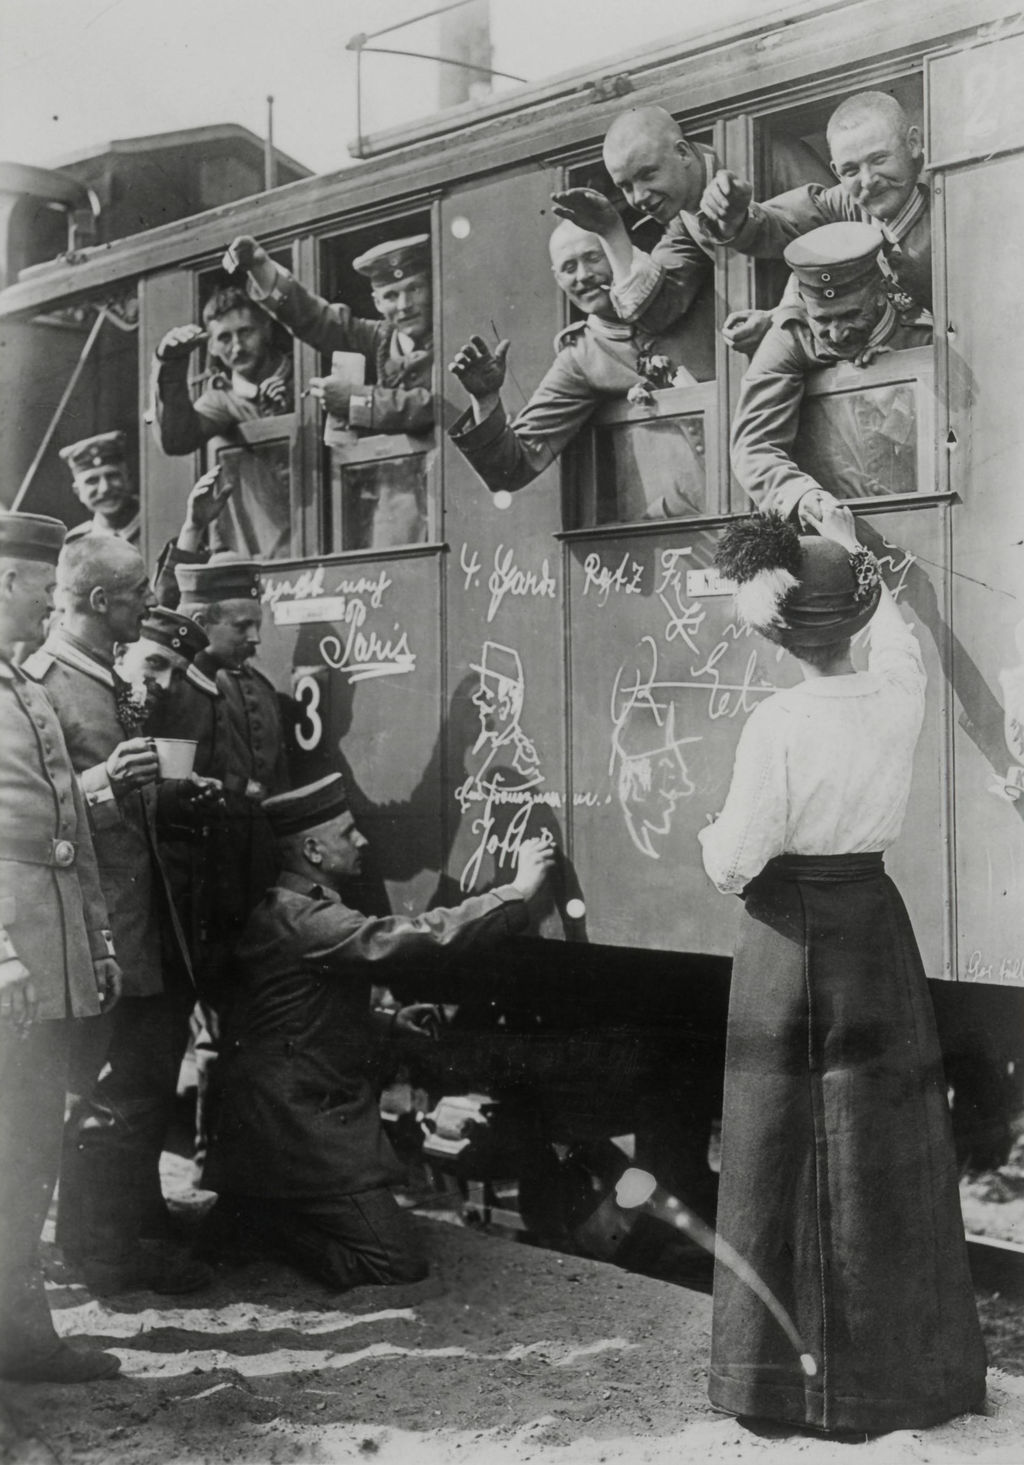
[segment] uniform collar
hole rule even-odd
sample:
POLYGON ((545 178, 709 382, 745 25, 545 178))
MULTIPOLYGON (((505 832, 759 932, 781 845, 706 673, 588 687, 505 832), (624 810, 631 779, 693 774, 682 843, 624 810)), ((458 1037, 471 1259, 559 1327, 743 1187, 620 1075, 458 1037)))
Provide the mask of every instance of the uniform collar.
POLYGON ((48 637, 43 649, 65 664, 84 673, 111 689, 115 686, 112 657, 108 659, 106 654, 88 645, 65 630, 59 628, 48 637))
POLYGON ((634 328, 631 323, 619 320, 612 320, 592 314, 587 316, 585 327, 596 335, 611 340, 632 340, 634 333, 634 328))
POLYGON ((3 657, 0 657, 0 680, 13 681, 17 679, 19 674, 14 664, 3 657))
POLYGON ((220 697, 222 694, 215 681, 192 663, 186 668, 185 677, 189 682, 208 695, 214 697, 220 697))
MULTIPOLYGON (((807 333, 811 351, 817 360, 830 365, 838 362, 853 360, 852 356, 839 352, 819 341, 814 335, 809 323, 806 311, 800 303, 794 303, 778 310, 777 319, 780 326, 796 322, 801 324, 807 333)), ((866 342, 858 348, 857 355, 864 351, 881 347, 891 338, 900 322, 892 302, 887 300, 883 313, 866 342)))
POLYGON ((286 869, 280 872, 277 882, 278 887, 303 895, 311 899, 322 900, 339 904, 343 903, 340 894, 332 888, 311 880, 308 875, 286 869))
POLYGON ((924 183, 918 182, 900 211, 893 219, 885 222, 872 217, 864 209, 862 212, 864 219, 878 227, 889 242, 898 245, 906 236, 928 210, 930 201, 929 191, 924 183))

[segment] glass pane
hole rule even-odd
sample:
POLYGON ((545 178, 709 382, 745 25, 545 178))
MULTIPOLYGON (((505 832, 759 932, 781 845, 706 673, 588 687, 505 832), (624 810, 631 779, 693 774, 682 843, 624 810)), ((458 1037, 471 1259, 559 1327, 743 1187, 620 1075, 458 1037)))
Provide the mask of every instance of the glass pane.
POLYGON ((800 467, 837 496, 847 498, 918 492, 916 383, 903 382, 825 396, 804 397, 800 425, 793 456, 800 467))
POLYGON ((340 529, 340 543, 335 546, 343 549, 390 548, 426 541, 428 526, 426 474, 427 454, 410 454, 390 459, 347 463, 337 452, 331 452, 332 494, 336 532, 340 529))
POLYGON ((597 495, 597 523, 628 522, 648 518, 667 518, 698 515, 707 512, 707 485, 705 431, 703 414, 612 424, 596 429, 595 452, 597 495))
POLYGON ((232 550, 242 554, 268 559, 287 557, 291 552, 290 489, 290 446, 287 440, 278 439, 239 447, 226 447, 218 450, 217 459, 223 466, 223 481, 232 485, 233 491, 222 513, 211 528, 210 537, 212 550, 232 550))

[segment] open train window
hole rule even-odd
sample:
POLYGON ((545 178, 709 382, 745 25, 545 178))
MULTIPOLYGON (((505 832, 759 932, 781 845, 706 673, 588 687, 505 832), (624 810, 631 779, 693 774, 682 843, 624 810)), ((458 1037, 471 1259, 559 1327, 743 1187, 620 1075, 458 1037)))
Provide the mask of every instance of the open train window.
MULTIPOLYGON (((574 528, 666 518, 699 516, 712 512, 717 497, 714 264, 708 256, 707 280, 685 316, 656 338, 643 335, 637 366, 651 388, 645 401, 613 400, 596 411, 591 426, 565 458, 570 522, 574 528), (647 375, 644 364, 657 356, 665 359, 660 372, 647 375)), ((663 231, 660 225, 631 208, 598 158, 567 169, 566 187, 591 187, 608 197, 618 210, 636 247, 652 253, 663 231)), ((632 365, 633 342, 611 340, 609 351, 622 353, 632 365)), ((711 133, 688 133, 689 140, 700 148, 711 148, 711 133)), ((569 305, 570 319, 579 314, 569 305)))
POLYGON ((337 234, 320 242, 320 275, 324 299, 352 312, 343 320, 336 314, 321 372, 334 380, 337 410, 331 411, 329 396, 324 411, 328 519, 326 541, 333 550, 393 549, 437 538, 433 357, 434 313, 430 215, 424 212, 337 234))
MULTIPOLYGON (((767 200, 814 183, 826 189, 838 189, 838 180, 830 164, 830 151, 827 133, 829 119, 839 105, 856 93, 850 92, 831 95, 762 117, 755 124, 756 175, 753 180, 755 199, 767 200)), ((755 269, 756 304, 768 310, 782 298, 789 276, 782 258, 758 260, 755 269)), ((911 125, 921 126, 923 113, 923 85, 920 75, 911 75, 877 84, 871 88, 893 97, 903 108, 911 125)))
POLYGON ((863 369, 845 363, 808 377, 793 454, 799 467, 843 499, 930 492, 935 488, 934 439, 934 370, 932 349, 923 347, 885 355, 863 369))
MULTIPOLYGON (((190 386, 194 400, 200 402, 204 393, 223 394, 236 404, 238 420, 209 441, 207 452, 208 464, 219 464, 233 491, 218 520, 210 527, 210 549, 230 550, 263 559, 285 558, 295 551, 292 536, 292 455, 297 421, 293 374, 293 345, 289 332, 251 303, 238 306, 238 312, 247 309, 268 328, 261 349, 263 378, 258 386, 218 350, 220 322, 212 319, 205 347, 194 356, 190 386)), ((228 307, 245 285, 241 278, 218 269, 201 273, 198 282, 200 316, 215 295, 228 307)), ((273 259, 288 269, 292 262, 288 248, 271 251, 273 259)), ((225 327, 235 322, 237 314, 229 309, 224 316, 225 327)))

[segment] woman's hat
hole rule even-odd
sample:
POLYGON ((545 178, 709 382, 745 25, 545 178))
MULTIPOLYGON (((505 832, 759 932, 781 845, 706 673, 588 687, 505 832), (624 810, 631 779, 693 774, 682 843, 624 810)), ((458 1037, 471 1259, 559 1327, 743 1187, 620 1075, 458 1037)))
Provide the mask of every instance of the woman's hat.
POLYGON ((862 546, 852 554, 834 541, 817 536, 799 536, 793 525, 774 512, 754 514, 725 528, 714 559, 720 572, 735 583, 735 603, 741 621, 782 646, 821 646, 847 639, 865 626, 875 612, 881 592, 877 560, 862 546))

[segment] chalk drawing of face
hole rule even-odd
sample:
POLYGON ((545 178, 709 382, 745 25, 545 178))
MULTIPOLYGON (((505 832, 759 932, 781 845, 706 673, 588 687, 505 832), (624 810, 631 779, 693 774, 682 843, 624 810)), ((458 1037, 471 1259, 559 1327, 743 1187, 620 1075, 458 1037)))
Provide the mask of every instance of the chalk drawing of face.
POLYGON ((652 859, 661 858, 655 843, 670 834, 676 805, 696 791, 682 751, 686 744, 700 741, 700 737, 677 738, 675 734, 675 707, 670 703, 662 722, 647 708, 636 707, 614 727, 612 741, 612 765, 617 797, 631 840, 642 853, 652 859))
POLYGON ((512 747, 512 764, 519 772, 539 777, 537 770, 538 758, 533 744, 520 726, 525 696, 525 682, 521 658, 515 650, 493 642, 484 642, 480 662, 471 668, 480 674, 480 683, 471 700, 477 709, 480 727, 472 752, 476 753, 485 748, 489 750, 483 766, 477 774, 478 779, 500 749, 512 747))

